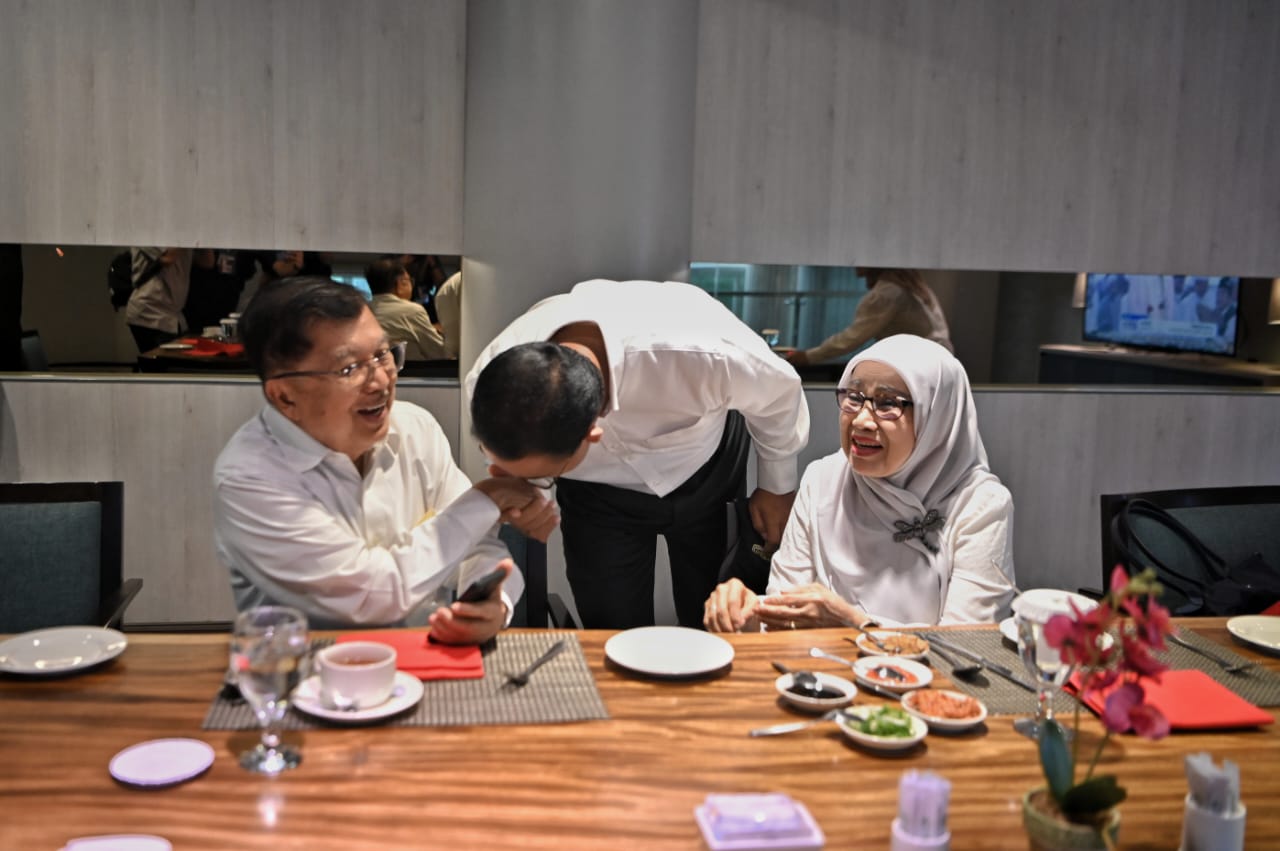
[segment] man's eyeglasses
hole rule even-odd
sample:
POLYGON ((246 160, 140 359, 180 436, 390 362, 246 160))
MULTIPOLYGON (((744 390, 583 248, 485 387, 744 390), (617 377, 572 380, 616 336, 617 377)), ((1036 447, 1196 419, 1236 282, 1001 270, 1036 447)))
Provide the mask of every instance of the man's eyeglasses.
POLYGON ((874 417, 879 420, 890 421, 900 418, 906 409, 914 405, 911 400, 901 396, 886 394, 869 396, 857 390, 837 389, 835 392, 840 410, 850 414, 858 414, 867 402, 871 402, 871 410, 874 417))
POLYGON ((406 344, 402 342, 378 349, 371 358, 361 361, 354 361, 337 370, 314 370, 286 372, 268 376, 267 380, 295 377, 332 377, 346 387, 360 387, 367 383, 371 377, 373 368, 380 368, 390 373, 397 374, 403 369, 405 361, 406 344))

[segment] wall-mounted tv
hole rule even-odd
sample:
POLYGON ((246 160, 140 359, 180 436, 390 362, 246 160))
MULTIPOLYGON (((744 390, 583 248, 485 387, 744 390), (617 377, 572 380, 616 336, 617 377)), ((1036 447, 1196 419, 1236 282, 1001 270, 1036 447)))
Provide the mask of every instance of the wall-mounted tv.
POLYGON ((1086 282, 1086 307, 1084 313, 1084 338, 1088 340, 1153 349, 1196 352, 1235 356, 1240 280, 1236 277, 1162 275, 1088 274, 1086 282))

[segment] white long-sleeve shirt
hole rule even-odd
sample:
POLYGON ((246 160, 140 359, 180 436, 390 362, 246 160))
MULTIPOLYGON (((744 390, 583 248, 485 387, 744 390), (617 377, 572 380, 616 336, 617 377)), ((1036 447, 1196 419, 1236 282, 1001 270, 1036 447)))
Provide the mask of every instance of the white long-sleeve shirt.
MULTIPOLYGON (((236 432, 214 466, 214 529, 217 554, 229 571, 238 610, 273 603, 294 606, 306 613, 313 628, 423 623, 431 611, 419 606, 456 575, 462 588, 510 554, 496 536, 499 512, 494 502, 476 490, 453 462, 446 436, 429 413, 405 401, 394 402, 388 435, 370 451, 363 477, 350 458, 319 443, 269 405, 236 432)), ((509 613, 523 591, 523 577, 515 570, 502 588, 509 613)))
POLYGON ((500 353, 519 344, 550 339, 558 329, 575 322, 591 321, 600 328, 605 343, 610 397, 600 423, 604 433, 601 441, 591 446, 582 464, 565 474, 565 478, 602 483, 665 497, 710 459, 719 445, 728 411, 737 409, 744 417, 757 452, 757 487, 776 493, 793 492, 798 482, 797 456, 808 441, 809 414, 796 370, 771 351, 763 339, 703 290, 684 283, 592 280, 578 284, 568 293, 544 299, 514 321, 483 350, 464 382, 469 401, 482 368, 500 353))
POLYGON ((883 561, 875 564, 859 563, 853 552, 854 524, 845 521, 838 509, 847 487, 849 460, 838 451, 808 465, 779 548, 773 558, 767 592, 772 595, 788 588, 818 583, 859 606, 878 622, 886 625, 995 622, 1005 615, 1015 592, 1012 547, 1013 502, 1009 490, 996 480, 985 480, 967 493, 967 498, 954 504, 940 537, 938 558, 949 560, 946 582, 919 557, 919 552, 891 542, 891 532, 886 531, 883 561))

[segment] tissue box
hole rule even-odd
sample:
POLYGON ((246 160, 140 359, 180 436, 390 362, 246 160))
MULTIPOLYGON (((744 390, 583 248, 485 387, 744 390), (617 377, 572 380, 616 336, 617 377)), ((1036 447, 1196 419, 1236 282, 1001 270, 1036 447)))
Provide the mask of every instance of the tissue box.
POLYGON ((807 849, 822 849, 826 838, 804 805, 783 794, 714 794, 707 796, 703 804, 695 809, 695 816, 707 845, 714 851, 751 851, 755 849, 770 849, 774 851, 803 851, 807 849))

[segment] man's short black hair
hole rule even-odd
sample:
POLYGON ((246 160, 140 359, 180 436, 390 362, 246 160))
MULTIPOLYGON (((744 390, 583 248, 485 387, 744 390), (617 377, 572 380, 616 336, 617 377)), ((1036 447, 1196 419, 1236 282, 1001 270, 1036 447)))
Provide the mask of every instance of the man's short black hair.
POLYGON ((269 374, 288 369, 304 358, 312 350, 311 327, 318 321, 351 321, 357 319, 367 307, 363 296, 352 287, 321 277, 293 277, 263 284, 240 318, 238 327, 245 349, 246 356, 255 372, 265 381, 269 374))
POLYGON ((480 372, 471 401, 473 433, 487 449, 500 459, 514 461, 537 453, 559 458, 573 454, 587 437, 600 412, 603 398, 603 383, 600 370, 587 358, 570 348, 549 342, 535 342, 516 346, 498 355, 480 372))
POLYGON ((375 295, 395 292, 397 282, 407 271, 400 259, 381 258, 369 264, 364 270, 366 280, 370 288, 371 293, 375 295))

